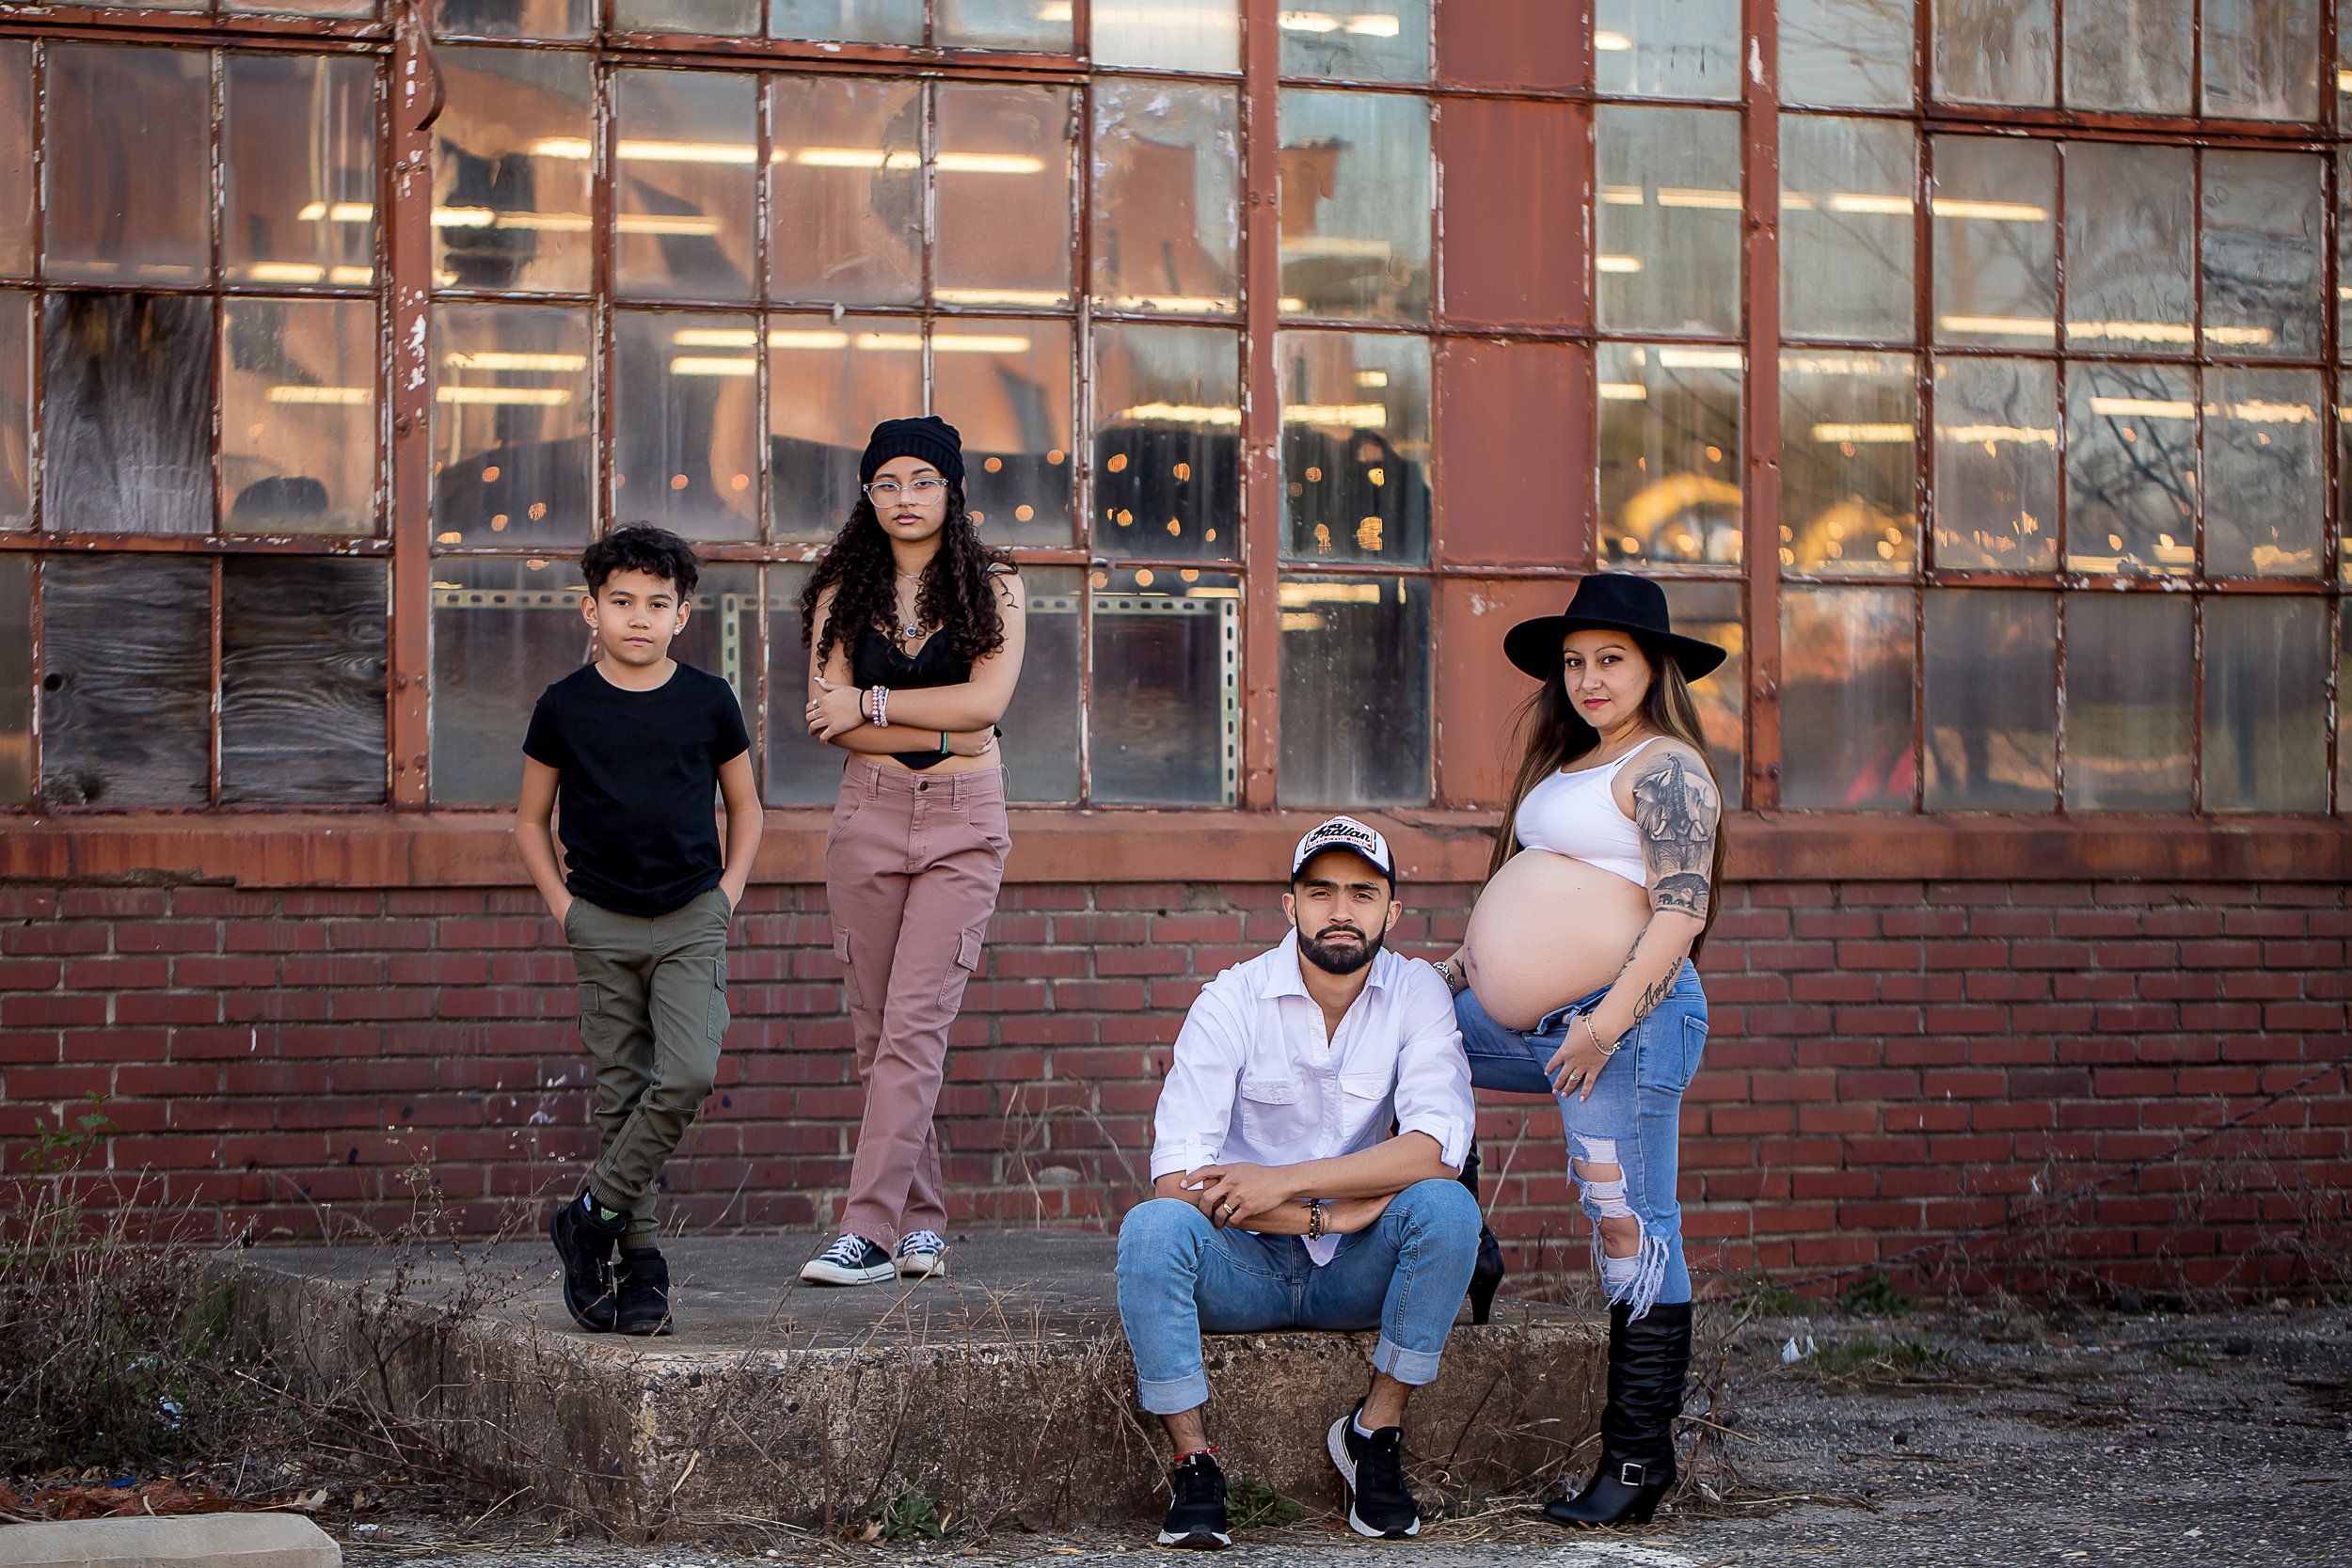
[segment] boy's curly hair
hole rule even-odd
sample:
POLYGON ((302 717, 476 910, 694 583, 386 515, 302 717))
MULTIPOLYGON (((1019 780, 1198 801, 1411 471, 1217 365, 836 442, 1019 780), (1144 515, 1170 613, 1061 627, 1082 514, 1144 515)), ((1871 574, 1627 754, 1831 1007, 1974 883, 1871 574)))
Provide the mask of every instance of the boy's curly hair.
POLYGON ((671 581, 680 601, 690 598, 699 579, 698 561, 685 540, 666 530, 644 524, 633 524, 617 529, 588 546, 579 564, 591 595, 599 594, 606 581, 617 572, 637 571, 671 581))

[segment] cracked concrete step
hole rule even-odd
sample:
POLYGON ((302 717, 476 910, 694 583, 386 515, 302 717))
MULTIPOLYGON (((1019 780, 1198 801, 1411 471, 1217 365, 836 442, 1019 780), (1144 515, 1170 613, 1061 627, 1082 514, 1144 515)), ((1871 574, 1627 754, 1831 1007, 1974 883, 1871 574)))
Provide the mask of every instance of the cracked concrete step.
POLYGON ((22 1524, 0 1528, 0 1568, 341 1568, 342 1548, 309 1519, 288 1513, 217 1513, 198 1515, 22 1524))
MULTIPOLYGON (((1134 1520, 1165 1507, 1160 1434, 1134 1404, 1133 1370, 1115 1313, 1114 1240, 1098 1234, 1029 1231, 962 1235, 950 1249, 954 1278, 830 1291, 794 1284, 794 1271, 831 1236, 739 1236, 667 1242, 679 1321, 675 1337, 649 1341, 578 1333, 554 1297, 554 1260, 542 1243, 404 1257, 358 1248, 257 1249, 237 1263, 243 1325, 316 1388, 359 1403, 500 1489, 520 1489, 628 1534, 752 1518, 836 1528, 908 1490, 960 1516, 1017 1517, 1032 1526, 1134 1520)), ((1416 1395, 1406 1432, 1417 1485, 1485 1492, 1528 1486, 1551 1475, 1597 1421, 1605 1366, 1605 1325, 1504 1299, 1489 1327, 1457 1326, 1438 1382, 1416 1395)), ((1323 1433, 1362 1393, 1373 1334, 1291 1332, 1209 1338, 1210 1429, 1230 1470, 1316 1508, 1338 1499, 1323 1433)))

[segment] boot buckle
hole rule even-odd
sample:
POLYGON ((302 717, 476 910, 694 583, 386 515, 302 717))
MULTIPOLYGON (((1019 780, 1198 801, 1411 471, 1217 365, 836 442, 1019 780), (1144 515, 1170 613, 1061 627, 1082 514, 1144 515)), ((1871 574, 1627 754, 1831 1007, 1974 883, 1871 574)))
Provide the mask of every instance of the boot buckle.
POLYGON ((1639 1489, 1647 1483, 1647 1466, 1640 1462, 1625 1461, 1620 1463, 1617 1480, 1620 1485, 1639 1489))

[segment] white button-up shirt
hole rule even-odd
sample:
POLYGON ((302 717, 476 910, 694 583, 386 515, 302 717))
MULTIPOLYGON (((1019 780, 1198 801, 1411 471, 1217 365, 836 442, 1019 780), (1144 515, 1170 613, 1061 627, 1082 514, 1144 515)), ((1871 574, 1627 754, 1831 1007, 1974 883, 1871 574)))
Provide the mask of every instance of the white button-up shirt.
MULTIPOLYGON (((1376 955, 1362 990, 1327 1038, 1322 1009, 1304 988, 1295 931, 1273 950, 1224 971, 1196 998, 1173 1048, 1172 1064, 1155 1112, 1152 1179, 1226 1162, 1283 1165, 1359 1152, 1398 1132, 1422 1132, 1439 1144, 1446 1164, 1460 1166, 1475 1123, 1471 1085, 1449 989, 1430 964, 1385 950, 1376 955)), ((1338 1237, 1306 1243, 1318 1266, 1336 1255, 1338 1237)))

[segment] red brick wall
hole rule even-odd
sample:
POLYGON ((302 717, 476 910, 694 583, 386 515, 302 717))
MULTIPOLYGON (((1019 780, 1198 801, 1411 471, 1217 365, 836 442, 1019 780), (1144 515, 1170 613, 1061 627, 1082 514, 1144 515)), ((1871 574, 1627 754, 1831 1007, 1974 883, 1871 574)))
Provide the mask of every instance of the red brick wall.
MULTIPOLYGON (((1924 884, 1916 882, 1771 883, 1735 889, 1707 956, 1713 1037, 1686 1111, 1684 1198, 1694 1265, 1790 1277, 1899 1255, 2110 1178, 2290 1086, 2345 1053, 2351 909, 2338 885, 1924 884)), ((117 1129, 103 1155, 119 1178, 148 1171, 144 1200, 267 1239, 316 1234, 332 1211, 380 1222, 406 1212, 406 1171, 422 1157, 469 1223, 488 1228, 506 1201, 567 1189, 589 1143, 571 965, 553 926, 521 892, 261 893, 189 888, 0 889, 0 1140, 18 1169, 30 1136, 94 1092, 117 1129)), ((958 1221, 1102 1223, 1138 1191, 1165 1049, 1201 980, 1279 937, 1282 919, 1266 886, 1174 884, 1009 888, 959 1029, 942 1107, 958 1221)), ((2193 1153, 2119 1180, 2077 1204, 1913 1263, 1906 1274, 2069 1271, 2244 1281, 2344 1267, 2352 1172, 2352 1095, 2339 1070, 2193 1153)), ((813 1226, 830 1221, 846 1173, 858 1102, 819 888, 755 889, 739 920, 731 963, 736 1017, 720 1089, 669 1176, 669 1212, 699 1224, 813 1226)), ((1495 1226, 1526 1259, 1561 1254, 1528 1243, 1575 1231, 1554 1116, 1531 1101, 1492 1099, 1483 1116, 1495 1226)), ((1419 887, 1397 945, 1431 953, 1459 933, 1467 889, 1419 887)))

